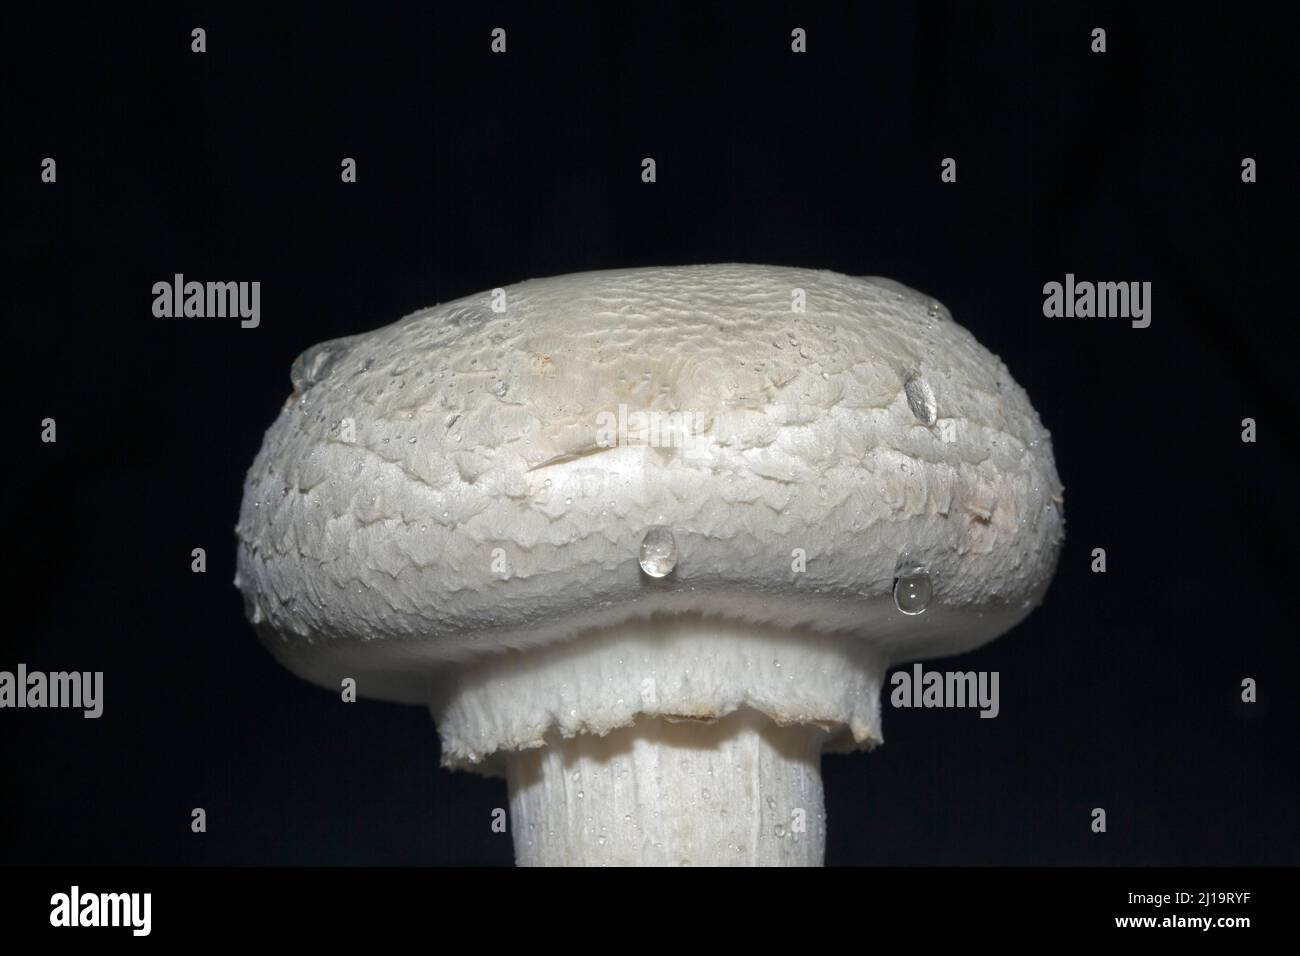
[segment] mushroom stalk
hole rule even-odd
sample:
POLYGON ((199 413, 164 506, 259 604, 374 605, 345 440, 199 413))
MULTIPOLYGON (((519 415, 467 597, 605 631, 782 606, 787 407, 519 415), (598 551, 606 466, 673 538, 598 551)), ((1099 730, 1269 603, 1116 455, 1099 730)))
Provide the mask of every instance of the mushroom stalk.
POLYGON ((676 865, 823 865, 825 820, 819 762, 827 731, 812 725, 779 726, 765 715, 746 709, 712 722, 647 719, 603 736, 587 735, 549 740, 544 747, 508 753, 506 762, 516 863, 523 866, 676 865))
POLYGON ((819 765, 822 752, 873 746, 879 739, 879 697, 885 663, 865 642, 803 630, 787 631, 682 614, 624 624, 565 642, 488 656, 461 665, 436 691, 431 704, 440 729, 444 764, 507 776, 511 829, 519 865, 822 865, 826 825, 819 765))

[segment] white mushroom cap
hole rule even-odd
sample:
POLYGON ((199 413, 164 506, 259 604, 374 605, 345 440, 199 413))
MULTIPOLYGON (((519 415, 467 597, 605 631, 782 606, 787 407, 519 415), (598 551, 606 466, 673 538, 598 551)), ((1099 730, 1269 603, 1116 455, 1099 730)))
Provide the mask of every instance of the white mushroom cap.
POLYGON ((1062 493, 1046 429, 1005 366, 934 301, 893 281, 794 268, 725 264, 596 272, 533 280, 505 288, 505 312, 494 312, 487 292, 428 309, 369 333, 315 346, 294 363, 295 391, 268 433, 248 475, 238 528, 238 585, 264 640, 298 675, 333 688, 353 676, 362 695, 434 704, 449 764, 475 764, 496 749, 536 745, 550 732, 608 731, 644 713, 710 718, 749 706, 783 721, 822 722, 842 747, 879 741, 878 683, 889 663, 964 651, 1003 634, 1036 606, 1050 581, 1063 535, 1062 493), (442 690, 451 663, 461 684, 504 649, 533 649, 483 680, 486 695, 462 705, 442 690), (678 563, 667 577, 651 578, 637 562, 643 538, 658 525, 670 529, 678 563), (901 614, 892 594, 900 566, 924 568, 933 592, 923 614, 901 614), (639 693, 647 672, 625 662, 634 647, 652 646, 655 694, 639 693), (808 649, 772 666, 763 637, 808 649), (861 680, 836 677, 844 654, 863 662, 861 680), (658 435, 638 434, 636 413, 655 413, 658 435), (806 571, 792 571, 796 548, 806 554, 806 571), (590 674, 569 681, 579 655, 590 674), (796 290, 803 290, 807 311, 791 310, 796 290), (628 433, 610 437, 621 410, 628 433))

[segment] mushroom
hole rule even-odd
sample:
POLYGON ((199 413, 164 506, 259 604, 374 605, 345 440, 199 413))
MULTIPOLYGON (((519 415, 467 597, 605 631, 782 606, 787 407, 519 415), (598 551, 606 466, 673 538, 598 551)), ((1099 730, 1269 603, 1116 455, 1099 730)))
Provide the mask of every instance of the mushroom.
POLYGON ((1062 498, 1047 431, 1004 365, 933 300, 891 280, 793 268, 731 264, 605 271, 538 279, 427 309, 372 332, 314 346, 293 363, 293 390, 248 473, 238 526, 238 586, 264 643, 295 674, 335 690, 350 677, 362 696, 429 705, 441 735, 443 765, 505 776, 518 864, 822 864, 826 825, 819 765, 822 752, 867 749, 881 743, 881 687, 892 664, 971 650, 1012 628, 1043 598, 1063 539, 1062 498))

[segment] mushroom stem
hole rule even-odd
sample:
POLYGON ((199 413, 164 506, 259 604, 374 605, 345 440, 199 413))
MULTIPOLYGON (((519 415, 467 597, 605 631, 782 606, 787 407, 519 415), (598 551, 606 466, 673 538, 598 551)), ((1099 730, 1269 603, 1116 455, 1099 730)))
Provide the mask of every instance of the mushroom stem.
POLYGON ((506 754, 513 838, 517 865, 823 865, 825 818, 819 763, 827 732, 813 724, 781 726, 756 711, 744 709, 712 722, 642 717, 634 724, 603 735, 551 736, 543 747, 506 754))

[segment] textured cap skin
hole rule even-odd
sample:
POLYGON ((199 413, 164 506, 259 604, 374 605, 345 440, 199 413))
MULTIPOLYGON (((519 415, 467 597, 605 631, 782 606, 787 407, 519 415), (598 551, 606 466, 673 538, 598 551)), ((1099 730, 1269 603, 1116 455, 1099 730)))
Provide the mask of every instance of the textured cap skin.
POLYGON ((796 268, 724 264, 595 272, 533 280, 505 288, 505 312, 496 313, 489 292, 426 309, 378 330, 314 347, 294 363, 295 390, 269 430, 247 478, 238 526, 238 584, 258 631, 287 667, 332 688, 341 676, 364 676, 363 694, 424 703, 436 665, 507 647, 526 648, 659 613, 690 611, 728 621, 860 637, 889 662, 952 653, 989 641, 1024 617, 1041 598, 1052 576, 1063 535, 1062 497, 1047 430, 1004 365, 930 298, 891 281, 796 268), (934 593, 925 614, 903 616, 892 603, 895 572, 903 558, 928 570, 934 593), (671 527, 678 551, 675 571, 657 581, 641 573, 637 551, 648 528, 671 527), (653 413, 658 432, 639 432, 636 413, 653 413), (806 570, 795 573, 796 548, 806 554, 806 570), (791 310, 802 289, 805 312, 791 310))

